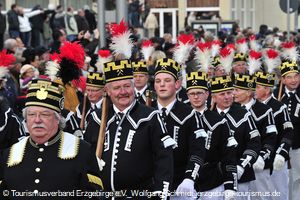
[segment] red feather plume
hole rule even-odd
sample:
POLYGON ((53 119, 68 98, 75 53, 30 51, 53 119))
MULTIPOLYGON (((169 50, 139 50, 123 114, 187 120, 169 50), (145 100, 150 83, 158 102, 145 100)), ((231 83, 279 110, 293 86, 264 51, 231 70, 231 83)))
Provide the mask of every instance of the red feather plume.
POLYGON ((222 57, 226 57, 230 55, 232 51, 231 50, 231 49, 226 46, 226 47, 220 50, 220 56, 222 57))
POLYGON ((227 44, 225 48, 227 48, 231 50, 232 51, 230 52, 235 51, 236 48, 234 44, 228 44, 228 46, 227 44))
POLYGON ((203 53, 206 49, 210 49, 212 45, 212 43, 210 42, 206 42, 202 43, 204 42, 199 42, 198 44, 197 42, 197 46, 203 53))
POLYGON ((122 19, 120 23, 121 24, 111 24, 110 29, 111 33, 113 36, 117 36, 121 35, 127 31, 128 29, 128 28, 127 24, 126 24, 124 19, 122 19))
POLYGON ((253 41, 251 40, 256 40, 256 36, 254 34, 250 36, 249 39, 249 40, 253 41))
POLYGON ((217 45, 221 46, 222 44, 223 43, 219 40, 213 40, 212 43, 212 45, 217 45))
POLYGON ((249 54, 249 58, 250 57, 257 60, 261 58, 262 54, 261 52, 253 51, 255 50, 250 50, 249 54))
POLYGON ((111 54, 109 50, 99 50, 98 53, 99 56, 103 58, 107 58, 107 57, 111 56, 111 54))
POLYGON ((287 49, 292 48, 296 45, 292 42, 284 42, 281 44, 282 48, 286 48, 287 49))
POLYGON ((180 42, 184 44, 193 44, 195 39, 194 38, 193 34, 182 34, 177 37, 179 43, 180 42))
POLYGON ((77 42, 69 43, 71 42, 65 42, 61 48, 60 46, 60 57, 61 59, 65 58, 73 62, 77 65, 78 68, 82 68, 84 64, 84 60, 85 54, 83 47, 77 42))
POLYGON ((16 58, 11 54, 7 54, 7 50, 4 50, 0 52, 0 66, 2 67, 6 67, 10 65, 14 62, 15 62, 16 58))
POLYGON ((272 49, 270 49, 266 51, 266 53, 268 57, 268 58, 273 59, 279 56, 279 54, 276 50, 272 49))
POLYGON ((146 47, 153 46, 153 44, 151 40, 146 40, 142 42, 142 47, 146 47))
POLYGON ((238 44, 246 43, 246 38, 242 38, 238 40, 235 42, 238 44))
POLYGON ((54 54, 50 54, 50 60, 54 61, 59 63, 61 60, 60 55, 57 53, 52 53, 54 54))

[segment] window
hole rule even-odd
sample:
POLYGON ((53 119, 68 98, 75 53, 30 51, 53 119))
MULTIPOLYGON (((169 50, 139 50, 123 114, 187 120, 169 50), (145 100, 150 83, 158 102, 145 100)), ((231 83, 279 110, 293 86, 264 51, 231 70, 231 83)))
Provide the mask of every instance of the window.
POLYGON ((29 1, 19 0, 14 1, 16 2, 16 4, 24 8, 30 9, 30 10, 37 5, 40 5, 43 9, 47 9, 48 7, 48 1, 32 0, 29 1))
POLYGON ((236 20, 237 18, 237 0, 231 0, 231 18, 232 20, 236 20))
POLYGON ((256 0, 250 0, 250 7, 249 12, 250 12, 249 16, 250 20, 249 18, 250 24, 251 27, 255 27, 255 3, 254 1, 256 0))

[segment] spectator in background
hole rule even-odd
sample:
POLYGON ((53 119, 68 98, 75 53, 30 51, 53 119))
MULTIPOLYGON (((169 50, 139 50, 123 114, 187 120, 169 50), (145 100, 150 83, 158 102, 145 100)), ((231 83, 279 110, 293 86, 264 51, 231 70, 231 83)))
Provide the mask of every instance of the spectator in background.
POLYGON ((89 25, 89 32, 92 34, 94 30, 95 29, 97 28, 97 24, 95 16, 95 13, 92 11, 91 10, 89 6, 88 5, 84 5, 84 9, 85 17, 89 25))
POLYGON ((187 19, 187 25, 191 27, 192 26, 192 22, 196 20, 196 13, 194 12, 190 12, 187 19))
POLYGON ((129 0, 128 11, 129 25, 133 27, 138 27, 140 26, 139 21, 140 16, 139 15, 139 10, 140 6, 139 4, 139 0, 129 0))
POLYGON ((56 12, 53 13, 50 19, 50 28, 51 26, 53 33, 55 29, 60 29, 65 28, 65 23, 64 16, 65 16, 63 11, 64 11, 62 6, 60 5, 59 4, 56 8, 56 12))
POLYGON ((43 22, 43 42, 45 47, 48 48, 49 45, 52 38, 52 33, 54 32, 52 32, 50 20, 53 15, 55 12, 55 6, 53 4, 49 4, 48 7, 48 9, 49 13, 45 13, 45 18, 43 22))
POLYGON ((63 42, 67 41, 66 36, 66 34, 64 30, 62 29, 58 29, 54 30, 54 31, 52 35, 53 39, 53 43, 49 46, 50 48, 50 53, 59 53, 59 49, 62 43, 65 43, 63 42))
POLYGON ((18 14, 17 10, 18 8, 16 4, 12 4, 11 6, 11 10, 7 12, 8 20, 9 27, 8 31, 9 29, 9 34, 10 38, 15 38, 20 37, 20 30, 19 25, 18 14))
MULTIPOLYGON (((34 47, 40 46, 42 43, 41 44, 41 39, 43 31, 43 25, 46 18, 49 13, 53 13, 55 11, 53 10, 45 10, 44 12, 34 16, 30 18, 30 22, 32 26, 32 29, 31 46, 34 47)), ((32 11, 39 10, 43 10, 40 5, 37 5, 33 7, 32 11)))
POLYGON ((3 48, 4 39, 4 35, 6 28, 6 19, 5 14, 4 16, 1 12, 2 8, 2 4, 0 2, 0 52, 3 48))
POLYGON ((30 45, 31 32, 32 28, 30 22, 29 23, 29 18, 40 14, 44 12, 41 10, 35 10, 31 12, 27 13, 24 13, 24 9, 21 7, 19 7, 18 10, 18 18, 19 22, 20 34, 22 40, 25 46, 25 47, 29 47, 30 45))
POLYGON ((155 15, 151 12, 149 12, 149 14, 146 19, 144 26, 147 29, 148 33, 148 38, 151 38, 155 36, 155 29, 158 28, 158 21, 155 15))
POLYGON ((81 9, 78 9, 78 13, 79 14, 75 15, 75 19, 77 24, 78 30, 78 32, 84 31, 85 32, 89 30, 89 24, 85 16, 85 12, 81 9))
POLYGON ((74 11, 73 7, 68 7, 66 17, 65 19, 67 39, 68 41, 72 41, 77 38, 78 33, 78 29, 76 21, 74 15, 74 11))
POLYGON ((26 64, 22 66, 20 70, 20 80, 19 80, 21 92, 22 95, 27 94, 28 86, 29 86, 29 82, 34 78, 36 78, 35 71, 35 67, 31 65, 27 64, 26 64))

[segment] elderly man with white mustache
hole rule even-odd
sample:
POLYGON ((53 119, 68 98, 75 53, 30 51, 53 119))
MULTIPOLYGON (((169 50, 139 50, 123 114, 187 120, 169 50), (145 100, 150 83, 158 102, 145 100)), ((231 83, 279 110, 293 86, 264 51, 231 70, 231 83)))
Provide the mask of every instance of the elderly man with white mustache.
MULTIPOLYGON (((71 134, 62 131, 65 121, 60 112, 63 106, 63 98, 62 93, 65 88, 57 83, 42 79, 36 79, 31 82, 28 92, 24 111, 23 112, 29 132, 30 136, 26 137, 2 152, 0 159, 0 191, 9 191, 1 193, 1 199, 17 199, 21 198, 17 194, 40 196, 46 192, 51 193, 56 192, 58 196, 64 195, 64 199, 83 199, 82 195, 77 192, 79 190, 83 192, 88 191, 98 191, 102 189, 102 182, 99 176, 99 170, 95 154, 92 153, 90 146, 86 142, 71 134)), ((53 197, 43 197, 43 199, 53 199, 53 197)), ((94 197, 92 199, 99 198, 94 197)))

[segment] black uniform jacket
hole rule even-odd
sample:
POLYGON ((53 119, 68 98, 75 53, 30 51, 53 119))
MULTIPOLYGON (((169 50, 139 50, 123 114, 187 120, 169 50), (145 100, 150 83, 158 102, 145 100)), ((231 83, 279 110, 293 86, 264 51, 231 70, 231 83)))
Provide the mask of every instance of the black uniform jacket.
POLYGON ((205 163, 203 167, 200 171, 200 175, 197 181, 197 187, 201 192, 210 190, 224 184, 224 189, 236 190, 237 183, 236 156, 236 149, 237 143, 234 137, 231 133, 229 126, 226 119, 221 117, 216 113, 207 109, 206 109, 201 117, 203 122, 204 128, 208 135, 205 144, 206 154, 205 163))
MULTIPOLYGON (((2 152, 0 166, 0 177, 1 181, 0 190, 10 190, 8 199, 63 199, 87 199, 87 197, 80 196, 77 191, 101 191, 102 185, 99 173, 100 173, 95 154, 91 152, 90 145, 86 142, 73 135, 60 131, 48 142, 42 145, 38 145, 32 141, 30 137, 26 137, 17 143, 2 152), (20 192, 28 192, 22 198, 17 195, 13 195, 12 190, 20 192), (62 193, 55 196, 49 196, 50 192, 62 192, 62 193), (34 198, 34 193, 38 195, 34 198)), ((6 199, 2 195, 0 199, 6 199)), ((95 197, 94 199, 99 199, 95 197)))
POLYGON ((19 118, 18 117, 8 105, 8 104, 5 99, 0 99, 0 149, 4 149, 9 147, 27 135, 25 130, 19 118))
MULTIPOLYGON (((172 147, 175 143, 167 134, 163 123, 157 111, 151 108, 134 101, 126 114, 121 117, 119 114, 115 113, 112 105, 109 106, 105 137, 104 147, 102 159, 106 163, 101 174, 103 178, 103 182, 105 191, 135 190, 140 190, 159 191, 168 190, 172 182, 173 170, 173 160, 172 147)), ((87 128, 84 137, 96 149, 97 140, 99 132, 99 126, 101 122, 101 110, 92 113, 92 119, 87 128)))
MULTIPOLYGON (((271 160, 273 161, 276 154, 280 154, 281 155, 287 160, 289 159, 289 151, 292 144, 293 134, 294 134, 293 129, 293 125, 289 116, 287 106, 281 102, 280 102, 273 97, 272 96, 267 100, 266 104, 270 107, 272 108, 274 116, 275 122, 276 127, 278 132, 276 141, 275 150, 273 154, 271 156, 271 160)), ((272 169, 272 164, 271 167, 272 169)))
POLYGON ((176 190, 179 184, 186 178, 188 178, 195 181, 199 176, 199 171, 202 167, 204 163, 206 150, 205 149, 205 143, 207 135, 204 129, 200 118, 196 111, 189 106, 177 100, 166 117, 164 121, 166 125, 168 133, 176 142, 176 147, 173 152, 174 152, 174 179, 173 190, 176 190))
POLYGON ((260 139, 260 135, 257 129, 253 118, 250 113, 245 109, 241 108, 241 106, 234 103, 230 108, 228 112, 224 116, 227 120, 230 127, 231 134, 233 134, 238 144, 236 154, 237 164, 243 167, 245 170, 243 174, 238 182, 241 183, 250 181, 255 180, 254 172, 252 166, 254 164, 258 157, 261 147, 260 139))
POLYGON ((251 107, 249 111, 254 119, 257 128, 261 136, 261 147, 260 156, 264 159, 265 163, 265 165, 264 169, 269 169, 271 165, 271 154, 274 152, 276 143, 277 131, 275 124, 274 116, 271 108, 268 106, 256 100, 255 101, 255 102, 251 107))
MULTIPOLYGON (((292 144, 292 149, 296 149, 300 148, 300 86, 299 86, 294 94, 295 95, 289 96, 285 91, 283 87, 283 94, 281 98, 281 102, 287 105, 288 112, 289 114, 293 125, 294 131, 293 139, 292 144)), ((278 91, 274 91, 275 98, 276 97, 278 96, 278 91)))

